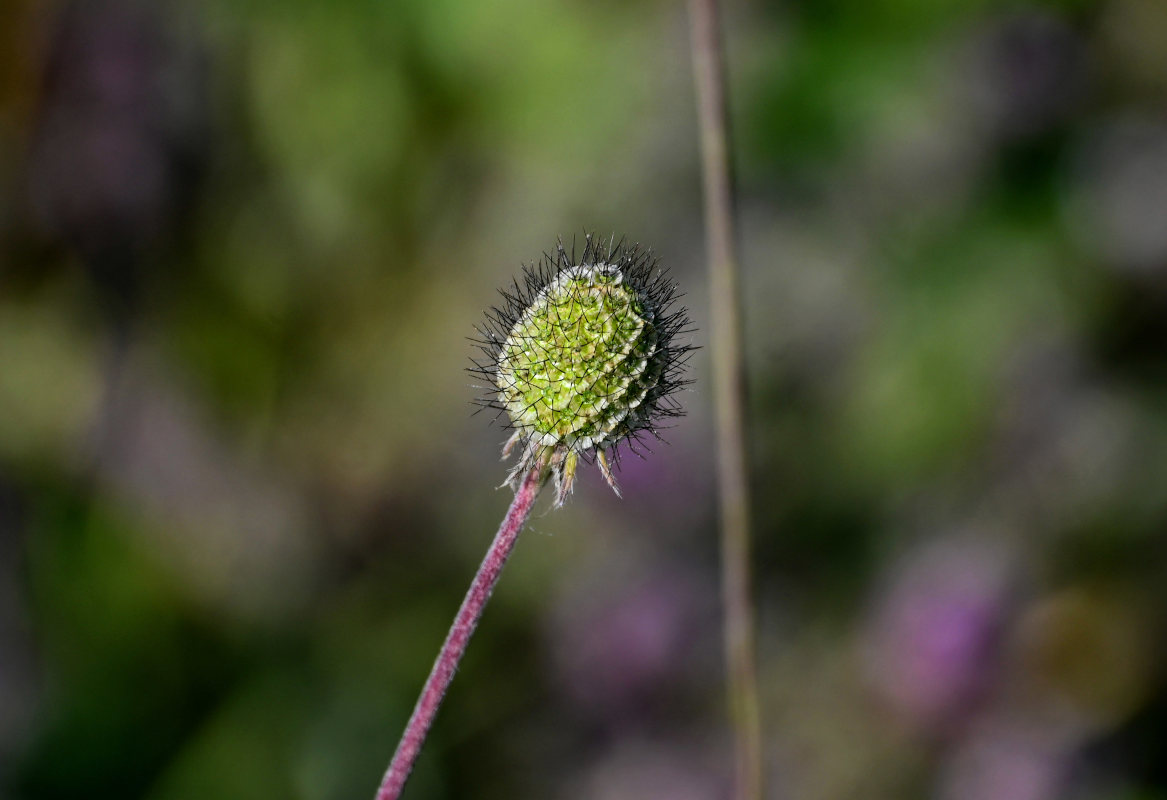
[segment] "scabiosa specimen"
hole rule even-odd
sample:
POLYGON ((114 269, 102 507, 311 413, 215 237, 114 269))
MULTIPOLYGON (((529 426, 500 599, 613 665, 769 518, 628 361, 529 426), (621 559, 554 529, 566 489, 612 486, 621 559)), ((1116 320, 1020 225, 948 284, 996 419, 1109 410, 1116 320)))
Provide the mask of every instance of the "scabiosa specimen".
POLYGON ((555 483, 556 507, 570 495, 580 455, 595 460, 608 484, 619 494, 608 457, 618 458, 618 446, 623 443, 633 449, 646 433, 659 438, 660 420, 682 413, 671 394, 687 383, 681 376, 692 347, 675 341, 689 324, 685 309, 673 309, 678 287, 660 268, 651 251, 610 238, 605 244, 588 233, 578 259, 574 243, 570 253, 561 242, 539 262, 525 268, 522 284, 515 280, 510 291, 501 291, 505 304, 490 311, 478 343, 486 360, 476 360, 471 372, 487 382, 479 403, 494 410, 514 432, 503 449, 504 459, 517 449, 520 454, 506 481, 513 487, 538 463, 550 468, 555 483))
POLYGON ((503 291, 504 305, 489 312, 478 343, 487 359, 475 362, 471 372, 486 381, 478 404, 495 410, 514 432, 504 448, 504 459, 518 447, 519 459, 506 479, 516 495, 455 617, 376 796, 378 800, 398 800, 468 642, 543 484, 554 478, 557 507, 570 495, 580 456, 595 459, 612 489, 616 488, 608 458, 622 443, 631 448, 646 434, 659 437, 659 420, 682 413, 671 394, 686 382, 680 375, 692 347, 674 341, 689 325, 684 309, 672 310, 677 287, 660 269, 650 251, 610 239, 605 245, 586 235, 582 254, 567 251, 562 243, 540 262, 525 269, 522 284, 515 280, 511 291, 503 291))

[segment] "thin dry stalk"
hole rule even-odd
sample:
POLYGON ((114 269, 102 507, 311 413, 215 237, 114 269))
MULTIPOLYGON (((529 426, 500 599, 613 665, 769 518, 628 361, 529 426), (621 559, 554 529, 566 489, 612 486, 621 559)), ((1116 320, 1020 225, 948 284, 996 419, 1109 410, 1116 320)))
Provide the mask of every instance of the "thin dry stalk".
POLYGON ((745 390, 739 284, 732 191, 724 65, 717 0, 690 0, 691 43, 699 121, 709 263, 711 319, 710 342, 715 416, 722 553, 725 653, 729 707, 735 739, 736 799, 760 800, 762 793, 761 732, 754 645, 754 613, 750 561, 750 507, 745 429, 745 390))

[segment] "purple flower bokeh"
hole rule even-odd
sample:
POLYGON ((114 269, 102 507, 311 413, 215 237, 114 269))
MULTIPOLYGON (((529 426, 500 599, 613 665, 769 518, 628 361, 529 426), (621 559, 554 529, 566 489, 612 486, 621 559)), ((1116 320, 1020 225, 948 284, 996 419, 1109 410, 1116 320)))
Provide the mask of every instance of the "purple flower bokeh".
POLYGON ((606 722, 639 713, 662 695, 677 687, 694 668, 694 650, 705 639, 714 640, 714 597, 710 587, 692 574, 680 568, 659 567, 624 581, 605 570, 586 578, 561 597, 551 618, 551 660, 564 696, 581 714, 606 722))
POLYGON ((1002 551, 986 544, 960 540, 944 540, 917 552, 896 568, 867 631, 866 652, 867 671, 874 690, 908 725, 935 732, 959 722, 986 686, 992 672, 994 647, 1007 604, 1009 565, 1002 551))

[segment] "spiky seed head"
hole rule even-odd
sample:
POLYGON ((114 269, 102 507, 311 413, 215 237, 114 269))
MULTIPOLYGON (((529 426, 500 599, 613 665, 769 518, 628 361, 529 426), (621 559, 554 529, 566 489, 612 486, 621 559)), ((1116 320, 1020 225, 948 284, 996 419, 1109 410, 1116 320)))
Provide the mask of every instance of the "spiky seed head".
POLYGON ((680 415, 680 408, 669 395, 687 382, 680 377, 691 346, 675 344, 675 339, 689 325, 684 310, 670 310, 677 288, 658 267, 650 251, 610 239, 607 244, 597 243, 589 233, 579 259, 560 242, 554 255, 545 255, 543 261, 525 268, 524 285, 502 293, 507 304, 489 314, 479 345, 489 358, 485 364, 476 363, 471 372, 489 381, 479 402, 498 411, 515 431, 504 449, 504 458, 521 445, 519 460, 507 480, 513 484, 534 467, 549 468, 556 482, 557 506, 570 494, 579 456, 596 456, 609 485, 616 488, 604 451, 617 458, 620 443, 631 445, 647 432, 657 437, 660 418, 680 415))
POLYGON ((616 266, 577 266, 561 272, 542 290, 508 334, 497 363, 496 385, 510 418, 544 445, 585 449, 606 440, 640 404, 659 376, 659 361, 652 362, 657 375, 647 369, 656 349, 656 330, 647 312, 616 266))

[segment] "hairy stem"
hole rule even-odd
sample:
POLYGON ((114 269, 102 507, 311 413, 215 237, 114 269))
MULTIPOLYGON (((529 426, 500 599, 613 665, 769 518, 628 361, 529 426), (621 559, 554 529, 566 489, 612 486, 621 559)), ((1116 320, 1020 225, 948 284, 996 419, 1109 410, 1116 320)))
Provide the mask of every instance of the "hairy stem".
POLYGON ((716 430, 722 554, 725 654, 730 715, 735 737, 736 793, 737 800, 758 800, 762 795, 761 732, 755 659, 754 626, 750 562, 750 521, 745 424, 745 391, 738 270, 735 236, 723 54, 717 0, 690 0, 691 42, 700 134, 709 263, 711 318, 711 353, 716 430))
POLYGON ((545 479, 543 465, 538 463, 525 476, 516 493, 513 501, 473 580, 432 668, 376 796, 376 800, 398 800, 418 757, 426 737, 467 646, 506 562, 528 517, 545 479))

